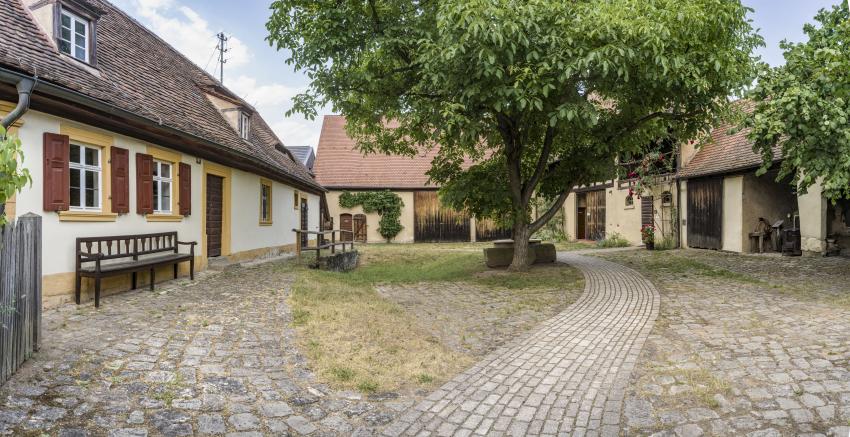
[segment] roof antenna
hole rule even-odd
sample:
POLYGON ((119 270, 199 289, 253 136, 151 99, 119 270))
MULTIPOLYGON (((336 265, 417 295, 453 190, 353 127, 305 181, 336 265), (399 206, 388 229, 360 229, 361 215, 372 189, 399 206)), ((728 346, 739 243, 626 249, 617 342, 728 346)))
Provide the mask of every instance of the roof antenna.
POLYGON ((216 35, 219 41, 217 48, 219 52, 220 76, 220 81, 223 86, 223 78, 224 64, 228 61, 225 59, 225 55, 229 50, 226 45, 229 38, 223 33, 225 32, 221 32, 216 35))

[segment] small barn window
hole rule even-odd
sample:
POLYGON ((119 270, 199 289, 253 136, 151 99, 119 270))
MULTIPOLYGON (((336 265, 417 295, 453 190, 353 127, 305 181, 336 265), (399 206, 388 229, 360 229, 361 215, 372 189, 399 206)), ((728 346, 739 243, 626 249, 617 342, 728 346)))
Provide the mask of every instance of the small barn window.
POLYGON ((634 206, 634 196, 632 195, 628 195, 625 199, 625 208, 633 208, 634 206))
POLYGON ((671 206, 672 204, 672 193, 669 191, 664 191, 661 196, 662 206, 671 206))

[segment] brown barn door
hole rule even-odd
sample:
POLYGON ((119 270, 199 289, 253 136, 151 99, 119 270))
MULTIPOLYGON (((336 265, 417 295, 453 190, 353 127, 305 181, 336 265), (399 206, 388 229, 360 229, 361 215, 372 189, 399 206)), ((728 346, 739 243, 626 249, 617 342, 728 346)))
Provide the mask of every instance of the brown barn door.
POLYGON ((355 241, 363 243, 367 242, 367 219, 366 215, 362 214, 357 214, 353 216, 353 237, 355 241))
POLYGON ((598 190, 596 191, 590 191, 586 193, 586 200, 587 204, 586 211, 586 238, 593 240, 605 239, 606 207, 606 190, 598 190))
POLYGON ((719 250, 722 246, 722 178, 712 178, 692 179, 688 181, 687 188, 687 243, 689 247, 719 250))
POLYGON ((470 220, 468 215, 453 210, 443 206, 440 202, 436 191, 416 191, 414 195, 414 241, 419 242, 466 242, 470 240, 470 220))
MULTIPOLYGON (((306 198, 301 198, 300 203, 300 220, 301 230, 306 231, 309 229, 308 203, 306 198)), ((308 243, 308 234, 305 232, 301 232, 301 247, 307 247, 308 243)))
POLYGON ((478 219, 476 222, 476 241, 482 242, 487 241, 491 241, 505 239, 512 239, 512 229, 508 226, 499 226, 493 219, 478 219))
POLYGON ((221 256, 222 237, 223 209, 223 178, 218 176, 208 174, 206 177, 206 222, 207 244, 207 257, 217 257, 221 256))
POLYGON ((352 241, 352 235, 350 232, 353 231, 352 214, 344 213, 340 215, 340 230, 349 232, 341 232, 340 235, 340 240, 345 241, 352 241))

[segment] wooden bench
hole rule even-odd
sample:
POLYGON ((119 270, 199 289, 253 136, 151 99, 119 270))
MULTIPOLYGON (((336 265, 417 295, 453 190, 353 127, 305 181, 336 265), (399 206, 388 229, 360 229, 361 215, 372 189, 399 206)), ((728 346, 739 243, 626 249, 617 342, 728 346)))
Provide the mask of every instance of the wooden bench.
POLYGON ((155 278, 155 268, 173 264, 175 280, 178 275, 178 263, 189 261, 190 265, 190 279, 194 280, 194 250, 196 242, 178 242, 176 232, 100 237, 76 238, 76 265, 75 300, 79 306, 81 298, 81 277, 95 278, 95 306, 100 307, 101 278, 132 273, 132 289, 137 289, 137 272, 150 271, 150 290, 154 290, 155 278), (182 244, 190 247, 189 253, 181 253, 177 250, 182 244))

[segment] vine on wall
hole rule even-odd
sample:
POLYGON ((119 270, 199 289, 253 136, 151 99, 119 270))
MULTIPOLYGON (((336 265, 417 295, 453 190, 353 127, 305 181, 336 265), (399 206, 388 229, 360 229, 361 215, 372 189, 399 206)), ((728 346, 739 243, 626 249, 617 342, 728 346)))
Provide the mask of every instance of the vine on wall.
POLYGON ((344 208, 352 208, 361 205, 365 213, 378 213, 381 217, 378 230, 381 236, 389 242, 400 233, 403 228, 400 222, 401 209, 404 205, 402 199, 396 194, 388 190, 383 191, 365 192, 352 193, 350 192, 343 192, 340 196, 339 201, 339 205, 344 208))

